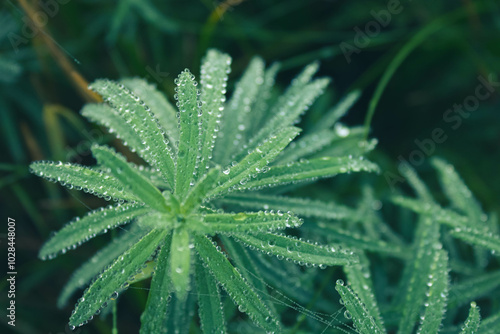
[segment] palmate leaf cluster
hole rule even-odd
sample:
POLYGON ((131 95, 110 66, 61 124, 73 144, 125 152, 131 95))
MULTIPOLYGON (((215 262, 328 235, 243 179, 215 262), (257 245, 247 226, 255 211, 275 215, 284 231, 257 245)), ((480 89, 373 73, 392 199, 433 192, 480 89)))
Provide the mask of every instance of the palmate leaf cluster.
POLYGON ((304 221, 298 215, 306 216, 318 211, 328 215, 342 215, 324 204, 278 196, 265 190, 291 187, 344 173, 377 170, 377 166, 363 158, 363 154, 372 149, 375 143, 363 141, 360 131, 333 126, 359 95, 354 92, 324 116, 319 126, 290 144, 302 132, 295 125, 306 110, 323 91, 329 82, 327 78, 312 79, 319 65, 315 63, 307 66, 292 82, 289 88, 279 97, 274 94, 273 85, 279 65, 266 66, 261 58, 254 58, 234 89, 231 99, 226 102, 225 94, 231 58, 220 52, 210 49, 203 61, 199 86, 187 68, 176 80, 176 108, 152 86, 139 79, 126 79, 119 83, 106 80, 97 80, 89 87, 103 97, 104 103, 86 105, 81 113, 90 120, 108 128, 144 161, 146 165, 135 165, 111 147, 94 144, 91 151, 98 163, 91 167, 59 162, 35 162, 30 165, 32 173, 67 187, 82 190, 116 203, 73 220, 47 241, 40 251, 40 258, 47 259, 75 248, 93 237, 119 227, 123 232, 79 269, 63 290, 59 302, 63 306, 75 291, 93 280, 76 305, 70 320, 70 326, 82 326, 132 283, 153 273, 147 304, 141 319, 141 333, 159 333, 167 330, 178 333, 187 333, 191 322, 189 318, 196 303, 202 330, 207 333, 226 332, 226 318, 221 302, 221 290, 225 292, 256 325, 269 332, 280 332, 282 325, 274 305, 260 295, 266 288, 263 277, 266 271, 257 251, 308 266, 348 266, 359 262, 359 255, 337 243, 320 244, 286 235, 282 230, 299 227, 304 221), (293 213, 287 206, 298 208, 293 213), (234 211, 238 205, 246 208, 234 211))

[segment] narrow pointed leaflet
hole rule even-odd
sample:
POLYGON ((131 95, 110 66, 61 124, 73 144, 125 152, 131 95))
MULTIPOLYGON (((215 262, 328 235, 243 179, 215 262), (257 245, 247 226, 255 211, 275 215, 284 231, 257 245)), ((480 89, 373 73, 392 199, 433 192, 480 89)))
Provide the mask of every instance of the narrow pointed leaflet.
POLYGON ((93 154, 101 165, 108 168, 112 175, 121 182, 122 186, 139 197, 141 201, 157 211, 164 212, 169 212, 170 210, 166 203, 165 199, 159 190, 145 177, 128 164, 123 156, 121 156, 108 147, 95 145, 91 149, 93 154))
POLYGON ((303 240, 294 238, 279 234, 268 233, 238 234, 234 233, 233 237, 237 240, 249 246, 252 246, 265 253, 272 254, 280 258, 288 259, 300 264, 308 264, 321 266, 348 265, 359 262, 358 257, 352 251, 343 248, 337 245, 326 245, 326 246, 314 244, 303 240))
POLYGON ((101 171, 91 168, 74 164, 58 162, 51 162, 39 161, 30 164, 30 171, 35 174, 48 180, 54 182, 58 182, 62 185, 70 189, 82 190, 96 196, 105 198, 106 200, 115 199, 120 199, 134 201, 138 200, 135 194, 125 190, 119 181, 110 175, 101 171))
POLYGON ((231 59, 228 55, 215 50, 209 50, 203 61, 201 69, 201 92, 200 99, 202 102, 202 132, 200 146, 199 177, 204 175, 211 159, 218 133, 220 130, 220 121, 226 100, 225 96, 228 74, 230 70, 231 59))
POLYGON ((155 116, 148 106, 126 88, 122 85, 108 80, 98 80, 89 86, 93 90, 100 94, 108 104, 114 108, 125 120, 141 140, 143 147, 136 152, 152 166, 158 169, 162 175, 169 183, 172 189, 174 184, 174 162, 171 154, 172 149, 164 135, 165 130, 161 128, 155 116))
POLYGON ((153 277, 151 282, 150 291, 145 309, 140 318, 142 326, 141 325, 140 334, 152 334, 161 333, 163 329, 169 304, 171 298, 172 286, 169 273, 169 259, 172 235, 170 232, 167 236, 159 252, 157 259, 153 277))
POLYGON ((61 252, 64 253, 71 248, 75 248, 85 242, 99 234, 107 231, 119 225, 124 224, 135 218, 148 212, 149 209, 139 204, 120 204, 105 208, 101 208, 90 212, 85 216, 81 218, 78 217, 68 223, 50 239, 44 244, 39 253, 41 259, 51 258, 61 252))
POLYGON ((167 235, 168 231, 155 229, 150 232, 137 243, 118 258, 96 279, 84 294, 76 306, 74 312, 70 318, 70 325, 75 326, 80 326, 84 324, 89 320, 99 311, 103 304, 112 298, 116 298, 124 283, 128 280, 130 276, 134 275, 141 270, 142 266, 151 256, 158 246, 161 240, 167 235))
POLYGON ((268 331, 275 332, 280 332, 280 327, 279 322, 250 285, 244 279, 239 272, 232 265, 223 253, 215 246, 211 240, 204 236, 200 235, 195 235, 195 247, 198 254, 210 272, 226 291, 234 302, 239 305, 239 310, 248 314, 255 324, 268 331))
POLYGON ((176 94, 177 104, 179 111, 178 115, 180 128, 180 139, 178 149, 176 164, 176 173, 175 192, 178 196, 183 197, 189 189, 196 173, 197 159, 199 149, 201 113, 201 109, 199 105, 197 83, 194 79, 194 76, 186 68, 179 76, 176 80, 176 94))

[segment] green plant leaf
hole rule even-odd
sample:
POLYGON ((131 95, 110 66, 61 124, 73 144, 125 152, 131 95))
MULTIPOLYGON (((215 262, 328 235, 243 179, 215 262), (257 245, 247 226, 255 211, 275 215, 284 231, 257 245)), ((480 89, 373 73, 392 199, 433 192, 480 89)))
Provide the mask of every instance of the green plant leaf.
POLYGON ((323 132, 321 130, 329 129, 341 118, 345 115, 350 108, 360 99, 361 93, 358 89, 349 93, 332 108, 328 111, 325 114, 315 125, 311 131, 313 133, 323 132))
POLYGON ((467 218, 456 213, 454 211, 441 208, 440 206, 434 203, 429 203, 421 200, 417 200, 400 196, 398 196, 391 199, 396 204, 416 212, 420 214, 425 215, 432 216, 434 220, 440 223, 456 228, 461 228, 473 225, 471 223, 467 218))
POLYGON ((202 111, 199 105, 197 83, 194 79, 194 75, 186 68, 179 76, 176 81, 176 93, 177 105, 179 109, 178 115, 180 127, 180 139, 177 156, 176 165, 176 175, 175 194, 182 197, 187 193, 196 173, 198 152, 200 151, 200 120, 202 115, 202 111))
POLYGON ((403 274, 402 285, 405 291, 404 296, 404 303, 402 306, 402 315, 399 322, 398 334, 409 334, 413 331, 416 320, 420 314, 420 309, 424 302, 427 289, 427 278, 437 249, 441 247, 439 243, 439 224, 428 216, 422 216, 419 221, 414 242, 414 257, 407 265, 409 270, 403 274))
POLYGON ((241 191, 244 190, 258 190, 264 187, 270 187, 303 181, 308 181, 315 180, 319 178, 331 177, 338 174, 363 171, 370 172, 374 172, 379 170, 377 166, 371 162, 364 160, 347 157, 323 157, 318 159, 306 160, 285 165, 271 166, 266 173, 259 174, 253 179, 242 185, 238 185, 235 190, 241 191))
POLYGON ((206 197, 207 193, 213 188, 220 174, 220 167, 216 167, 210 169, 206 174, 202 176, 190 190, 186 195, 184 202, 182 204, 182 208, 185 213, 189 212, 198 207, 203 201, 206 197))
POLYGON ((63 288, 58 298, 57 303, 58 307, 61 308, 65 307, 72 294, 77 290, 83 287, 90 282, 92 278, 98 275, 102 271, 120 255, 141 239, 147 232, 136 228, 134 224, 131 229, 127 231, 125 231, 104 248, 98 252, 76 270, 63 288))
POLYGON ((250 285, 244 279, 241 275, 231 264, 223 253, 215 246, 211 240, 204 236, 199 235, 195 235, 195 248, 203 262, 207 267, 210 272, 226 291, 234 302, 239 305, 239 310, 248 314, 255 324, 268 331, 276 332, 280 332, 280 325, 278 319, 274 318, 272 313, 250 285))
POLYGON ((476 201, 471 192, 456 172, 453 166, 441 159, 434 157, 431 161, 434 167, 438 170, 440 177, 439 179, 441 183, 442 188, 452 203, 453 207, 463 212, 473 221, 480 223, 483 221, 482 216, 485 216, 478 202, 476 201))
POLYGON ((164 94, 157 90, 156 86, 149 83, 145 80, 138 78, 128 78, 120 80, 122 84, 132 91, 134 95, 139 96, 144 103, 153 110, 154 114, 158 121, 162 129, 164 129, 171 145, 175 145, 175 143, 179 138, 179 130, 177 126, 177 122, 173 122, 176 118, 176 109, 167 99, 164 94))
POLYGON ((343 267, 352 290, 357 294, 360 301, 364 306, 371 321, 373 320, 376 328, 380 329, 384 334, 385 331, 383 323, 377 303, 374 293, 374 289, 369 268, 369 259, 361 252, 357 252, 360 262, 356 264, 343 267))
POLYGON ((352 291, 350 287, 344 285, 344 281, 338 280, 335 288, 341 296, 343 303, 347 310, 345 311, 344 316, 348 319, 352 319, 356 331, 361 334, 370 334, 385 333, 385 329, 381 328, 374 318, 371 316, 370 312, 357 295, 352 291))
POLYGON ((203 266, 200 260, 196 261, 196 268, 195 273, 198 298, 199 312, 200 322, 203 333, 220 333, 222 334, 227 333, 225 317, 224 318, 223 306, 221 302, 221 295, 214 277, 203 266))
POLYGON ((480 315, 479 308, 476 304, 476 302, 471 302, 470 305, 469 313, 468 317, 464 323, 461 330, 460 334, 471 334, 478 333, 478 331, 480 324, 480 315))
POLYGON ((337 245, 322 246, 313 243, 279 234, 267 233, 241 234, 236 233, 232 237, 245 244, 268 254, 272 254, 281 259, 285 258, 299 264, 305 265, 306 264, 317 265, 321 267, 329 266, 354 264, 359 261, 358 257, 351 251, 343 248, 337 245))
POLYGON ((333 131, 329 130, 323 130, 306 135, 291 143, 278 157, 274 162, 275 165, 290 163, 301 159, 307 157, 316 152, 320 150, 330 144, 337 136, 333 131))
POLYGON ((214 155, 216 161, 222 165, 227 165, 231 160, 233 153, 246 143, 245 130, 250 123, 252 115, 252 106, 256 100, 258 91, 264 80, 264 61, 259 57, 253 57, 241 78, 236 85, 233 94, 226 107, 222 116, 222 122, 221 135, 218 140, 214 155))
POLYGON ((429 273, 429 278, 427 282, 428 290, 426 294, 427 298, 424 314, 421 318, 421 324, 417 334, 431 334, 438 333, 439 331, 446 308, 448 293, 449 280, 448 273, 448 257, 445 251, 440 249, 435 252, 429 273))
POLYGON ((125 146, 127 146, 134 152, 139 152, 144 149, 144 145, 141 141, 140 137, 129 125, 123 117, 112 107, 106 104, 86 104, 81 111, 82 115, 91 121, 105 127, 118 138, 122 140, 125 146))
POLYGON ((296 137, 300 130, 294 127, 289 127, 279 131, 274 135, 270 137, 258 147, 255 149, 242 160, 234 166, 225 168, 218 182, 220 185, 213 190, 209 195, 213 197, 232 190, 234 188, 240 186, 246 182, 253 182, 248 180, 259 173, 265 174, 269 162, 273 160, 284 147, 296 137))
MULTIPOLYGON (((241 274, 252 287, 261 295, 267 292, 267 285, 262 277, 262 273, 257 264, 250 255, 246 247, 226 236, 222 235, 220 237, 225 248, 229 253, 230 259, 235 262, 236 267, 242 269, 241 274)), ((277 320, 279 317, 271 299, 264 298, 264 301, 277 320)))
POLYGON ((201 67, 201 92, 200 99, 202 102, 202 128, 201 147, 199 167, 198 175, 203 176, 211 160, 217 136, 220 129, 220 120, 223 114, 227 81, 229 70, 230 72, 231 57, 224 53, 212 49, 207 52, 201 67))
POLYGON ((498 312, 494 314, 484 318, 481 322, 479 331, 476 333, 481 334, 496 334, 499 332, 500 328, 500 312, 498 312))
POLYGON ((192 240, 186 228, 181 227, 175 229, 173 234, 170 255, 170 275, 175 292, 178 298, 181 300, 185 298, 189 288, 190 282, 191 256, 192 240))
POLYGON ((104 233, 113 228, 119 225, 125 224, 135 218, 148 212, 148 208, 146 208, 142 205, 138 204, 120 204, 105 208, 101 208, 90 212, 85 216, 81 218, 77 217, 67 224, 43 245, 39 253, 39 258, 43 259, 52 258, 59 253, 64 253, 69 250, 78 246, 99 234, 104 233))
POLYGON ((170 250, 172 238, 172 234, 171 233, 166 236, 164 243, 161 247, 157 258, 146 306, 141 316, 141 323, 140 334, 150 334, 161 333, 165 326, 166 317, 171 298, 172 286, 169 273, 169 264, 170 250))
POLYGON ((286 211, 291 211, 296 214, 305 217, 310 217, 326 219, 339 220, 345 219, 354 215, 355 211, 346 206, 340 205, 333 202, 325 202, 303 198, 252 193, 253 194, 238 194, 232 195, 219 199, 221 203, 234 205, 241 208, 260 209, 268 210, 270 209, 286 211))
POLYGON ((262 232, 278 230, 282 229, 299 227, 302 223, 300 219, 291 213, 259 211, 246 213, 242 212, 235 214, 220 213, 210 214, 205 214, 201 216, 193 217, 194 221, 189 227, 198 233, 209 234, 224 233, 226 234, 252 232, 262 232))
POLYGON ((140 98, 131 93, 128 89, 121 85, 108 80, 97 80, 88 87, 103 96, 104 100, 117 111, 141 139, 143 146, 136 152, 152 166, 157 168, 163 176, 169 183, 171 188, 174 189, 174 162, 171 154, 172 149, 164 135, 165 130, 162 129, 153 113, 148 106, 139 102, 140 98))
POLYGON ((385 254, 400 258, 407 259, 409 255, 409 249, 401 245, 386 242, 377 238, 371 238, 349 230, 343 229, 334 224, 319 222, 317 224, 318 228, 311 228, 321 235, 326 235, 333 241, 341 243, 349 247, 355 248, 367 251, 376 252, 385 254))
POLYGON ((148 179, 127 163, 124 157, 118 154, 111 148, 104 146, 93 145, 91 149, 94 156, 101 165, 108 168, 108 172, 121 182, 122 187, 128 191, 126 192, 134 193, 143 203, 160 212, 170 212, 171 209, 167 206, 165 199, 159 190, 148 179))
POLYGON ((450 289, 450 294, 449 301, 450 307, 456 307, 468 302, 488 295, 491 291, 500 286, 500 271, 497 271, 489 273, 485 273, 457 283, 452 285, 450 289))
POLYGON ((62 185, 70 189, 81 190, 109 200, 112 198, 116 200, 124 200, 137 201, 138 199, 135 195, 124 190, 119 181, 110 175, 91 168, 74 164, 58 162, 51 162, 39 161, 30 164, 30 172, 53 182, 58 182, 62 185))
MULTIPOLYGON (((268 120, 264 126, 260 130, 250 141, 247 149, 252 149, 258 146, 263 141, 278 130, 292 125, 296 123, 300 120, 300 117, 323 91, 329 82, 329 79, 323 78, 322 79, 318 79, 306 85, 299 91, 295 91, 295 87, 291 87, 282 97, 289 97, 286 99, 280 99, 277 105, 272 108, 271 112, 274 116, 268 120)), ((236 157, 237 160, 241 154, 236 157)))
POLYGON ((253 116, 252 118, 252 122, 247 123, 246 127, 247 129, 247 138, 250 138, 252 134, 256 133, 262 126, 266 122, 268 114, 269 106, 272 95, 272 90, 275 83, 275 78, 280 68, 280 63, 274 63, 266 70, 265 70, 263 83, 260 85, 259 90, 257 94, 258 98, 256 100, 251 112, 253 116))
POLYGON ((459 227, 449 232, 454 237, 462 240, 470 244, 484 248, 490 250, 494 255, 499 256, 500 254, 500 237, 488 231, 479 231, 471 228, 463 227, 463 228, 459 227))
POLYGON ((102 306, 106 302, 110 299, 116 299, 119 291, 121 291, 123 285, 131 275, 135 275, 140 270, 142 266, 151 256, 168 232, 164 230, 155 229, 150 232, 137 243, 111 264, 111 266, 98 277, 86 291, 76 306, 74 312, 70 318, 70 326, 81 326, 91 319, 94 315, 102 306))

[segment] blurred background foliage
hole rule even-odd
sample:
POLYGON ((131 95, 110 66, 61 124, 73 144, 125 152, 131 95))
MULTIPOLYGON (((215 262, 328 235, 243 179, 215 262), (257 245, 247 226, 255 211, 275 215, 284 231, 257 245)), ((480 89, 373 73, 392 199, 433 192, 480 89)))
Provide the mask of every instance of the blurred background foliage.
MULTIPOLYGON (((2 0, 0 12, 0 124, 1 132, 0 193, 3 219, 9 216, 17 220, 17 264, 18 268, 17 305, 17 333, 64 333, 71 308, 56 311, 56 299, 61 287, 74 269, 98 247, 108 241, 108 236, 98 238, 69 255, 45 263, 37 259, 37 250, 52 230, 57 230, 69 219, 104 204, 101 200, 66 190, 30 175, 26 166, 32 160, 61 160, 87 164, 92 162, 89 151, 92 141, 108 142, 122 149, 121 144, 101 129, 85 121, 79 114, 82 105, 96 98, 84 90, 86 83, 102 77, 114 79, 129 76, 145 77, 172 98, 174 85, 173 80, 186 66, 198 74, 200 61, 208 47, 216 47, 234 57, 230 83, 239 76, 252 56, 260 55, 269 63, 279 61, 283 65, 276 84, 283 88, 303 66, 317 59, 321 62, 320 75, 332 77, 333 81, 323 97, 315 103, 301 125, 306 127, 341 97, 353 89, 362 89, 362 98, 342 121, 349 125, 363 124, 371 98, 381 78, 391 66, 397 65, 398 56, 405 48, 410 51, 396 69, 382 94, 373 118, 370 135, 380 141, 371 158, 380 164, 383 170, 397 173, 398 158, 407 159, 418 147, 414 141, 430 138, 434 128, 442 128, 448 139, 436 145, 432 154, 444 157, 453 164, 488 212, 500 212, 500 177, 498 172, 500 147, 500 105, 498 88, 454 130, 443 118, 445 112, 475 92, 479 76, 500 81, 500 4, 495 0, 397 1, 401 12, 390 16, 390 23, 372 36, 347 59, 340 48, 342 41, 356 47, 357 30, 365 31, 367 23, 376 22, 373 14, 387 9, 391 1, 358 0, 354 1, 326 0, 228 0, 224 2, 209 0, 170 1, 148 0, 41 0, 2 0), (39 19, 37 29, 29 28, 29 16, 39 19)), ((324 181, 317 186, 305 188, 307 196, 336 200, 353 205, 359 201, 363 183, 368 182, 375 186, 375 198, 382 198, 392 191, 383 174, 378 176, 348 177, 324 181)), ((139 315, 147 297, 139 284, 137 289, 130 289, 119 305, 120 332, 137 333, 139 315)), ((97 319, 79 331, 83 333, 110 333, 110 322, 97 319)), ((435 189, 439 188, 428 163, 414 165, 435 189)), ((384 207, 386 218, 391 225, 398 225, 399 216, 384 207)), ((0 287, 6 288, 5 278, 1 280, 0 287)), ((0 326, 6 328, 4 316, 0 326)))

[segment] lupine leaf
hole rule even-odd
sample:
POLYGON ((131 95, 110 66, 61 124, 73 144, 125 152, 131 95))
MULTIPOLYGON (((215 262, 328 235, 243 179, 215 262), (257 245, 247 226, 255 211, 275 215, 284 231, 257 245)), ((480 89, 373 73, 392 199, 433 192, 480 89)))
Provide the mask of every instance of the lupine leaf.
POLYGON ((181 73, 177 79, 176 96, 178 101, 177 104, 179 109, 180 139, 176 164, 176 176, 175 193, 181 197, 185 195, 189 189, 191 183, 194 179, 194 175, 196 172, 198 151, 200 151, 200 125, 201 109, 199 105, 197 84, 192 74, 186 69, 181 73))
POLYGON ((219 282, 236 304, 238 304, 241 312, 247 313, 256 324, 266 330, 275 332, 280 330, 280 325, 278 319, 274 318, 272 313, 253 289, 248 284, 237 270, 233 267, 224 254, 219 251, 210 239, 204 236, 199 235, 195 235, 195 247, 200 257, 216 280, 219 282))
POLYGON ((271 166, 266 173, 258 174, 257 177, 242 185, 237 185, 236 190, 248 190, 259 189, 263 187, 269 187, 309 180, 315 180, 319 178, 330 177, 334 176, 338 174, 363 171, 370 172, 378 171, 378 167, 370 161, 344 157, 337 158, 327 157, 322 158, 308 160, 285 165, 271 166))
POLYGON ((179 299, 185 299, 189 287, 190 281, 191 257, 191 238, 188 232, 184 227, 174 229, 171 246, 170 257, 170 275, 176 294, 179 299))
POLYGON ((381 328, 374 318, 372 317, 370 312, 357 295, 352 291, 350 287, 344 285, 342 281, 338 279, 335 289, 338 291, 347 310, 344 314, 347 319, 352 319, 357 332, 361 334, 372 334, 385 333, 385 329, 381 328))
POLYGON ((404 259, 408 257, 409 253, 409 249, 401 245, 386 242, 379 239, 370 238, 349 230, 343 229, 334 224, 318 222, 317 224, 318 228, 312 228, 321 235, 326 235, 333 241, 341 243, 347 246, 368 251, 381 253, 404 259))
POLYGON ((480 334, 498 334, 500 330, 500 312, 498 312, 494 314, 484 318, 481 322, 479 330, 477 333, 480 334))
POLYGON ((275 82, 275 78, 280 67, 280 63, 274 63, 265 71, 264 78, 264 82, 260 85, 259 90, 257 94, 258 98, 256 100, 251 112, 253 116, 252 121, 247 127, 247 138, 250 138, 251 134, 256 133, 265 122, 268 115, 267 113, 269 106, 273 86, 275 82))
POLYGON ((192 320, 194 313, 194 309, 193 304, 196 300, 196 293, 189 293, 185 298, 180 298, 174 293, 171 297, 168 307, 167 315, 167 319, 166 323, 163 328, 163 331, 167 330, 168 332, 172 332, 178 334, 188 334, 190 330, 192 320))
POLYGON ((170 300, 171 298, 172 286, 169 274, 169 259, 172 236, 171 232, 167 236, 164 243, 161 247, 157 258, 146 306, 141 316, 141 323, 140 334, 152 334, 161 333, 165 326, 166 317, 170 300))
POLYGON ((162 175, 169 183, 172 189, 174 184, 174 162, 171 156, 171 148, 167 140, 163 134, 165 130, 162 129, 154 115, 148 107, 139 103, 140 98, 136 96, 123 86, 107 80, 98 80, 89 86, 93 90, 103 96, 104 100, 112 106, 125 120, 141 139, 143 147, 136 152, 152 166, 158 168, 162 175))
POLYGON ((337 136, 333 131, 329 130, 323 130, 306 135, 291 143, 278 157, 273 164, 285 164, 290 162, 297 161, 310 155, 318 151, 324 147, 330 144, 337 136))
POLYGON ((168 232, 164 230, 159 230, 155 229, 150 232, 137 243, 111 264, 111 266, 96 279, 84 294, 75 308, 75 311, 70 318, 70 325, 75 326, 80 326, 87 322, 102 306, 106 302, 111 298, 116 298, 123 285, 128 279, 132 275, 136 274, 142 266, 151 256, 158 246, 161 240, 165 237, 168 232))
POLYGON ((193 223, 191 228, 199 233, 209 234, 224 233, 229 234, 247 232, 263 232, 284 229, 289 227, 293 228, 301 226, 302 222, 299 218, 290 213, 260 211, 247 213, 243 212, 235 214, 226 214, 222 213, 208 214, 192 218, 197 221, 193 223))
POLYGON ((409 276, 407 280, 403 278, 405 283, 405 291, 406 289, 404 304, 402 307, 402 317, 400 318, 398 334, 408 334, 412 332, 415 325, 415 322, 419 315, 421 305, 424 303, 425 297, 427 277, 429 273, 432 261, 435 255, 436 248, 439 248, 439 225, 431 218, 423 215, 419 222, 414 243, 415 251, 414 259, 407 264, 411 267, 408 273, 409 276))
POLYGON ((292 238, 284 235, 269 233, 241 234, 236 233, 231 236, 249 246, 252 246, 263 252, 273 254, 280 258, 285 258, 300 264, 309 264, 321 266, 346 265, 357 263, 359 260, 355 254, 351 251, 340 247, 336 245, 322 246, 298 239, 292 238))
POLYGON ((338 120, 344 116, 347 112, 358 100, 361 94, 362 93, 357 90, 349 93, 331 109, 317 122, 315 126, 311 131, 312 133, 316 133, 322 130, 328 129, 332 127, 338 120))
POLYGON ((176 120, 176 109, 167 99, 164 94, 157 90, 155 86, 140 78, 128 78, 120 80, 120 82, 132 91, 135 95, 140 97, 143 102, 154 111, 154 114, 160 125, 165 131, 171 145, 174 145, 179 138, 179 133, 176 120))
MULTIPOLYGON (((288 296, 301 303, 308 303, 313 297, 313 293, 306 284, 302 281, 300 276, 292 275, 288 272, 282 269, 278 264, 285 264, 287 262, 266 256, 262 253, 258 252, 247 252, 254 261, 259 269, 262 276, 266 283, 274 287, 279 291, 288 296)), ((321 304, 322 300, 318 300, 318 304, 321 304)), ((236 244, 239 243, 235 241, 232 243, 236 244)))
POLYGON ((220 174, 220 167, 216 167, 212 168, 204 175, 198 180, 194 186, 190 188, 182 205, 182 207, 185 212, 189 212, 193 209, 195 209, 202 203, 205 198, 207 194, 214 186, 220 174))
POLYGON ((108 245, 97 253, 75 271, 72 275, 70 279, 63 288, 57 302, 58 308, 63 308, 67 303, 69 299, 74 292, 90 282, 93 277, 97 275, 102 271, 115 259, 143 237, 147 232, 134 227, 135 225, 129 230, 124 232, 116 238, 108 245))
POLYGON ((148 208, 138 204, 120 204, 105 208, 101 208, 90 212, 85 216, 81 218, 77 217, 71 221, 66 225, 44 244, 39 253, 40 259, 51 258, 61 252, 64 253, 68 250, 76 247, 94 237, 98 234, 105 232, 110 229, 126 223, 135 218, 148 212, 148 208))
POLYGON ((484 214, 478 202, 476 201, 471 192, 464 183, 456 172, 453 166, 438 158, 433 158, 432 161, 433 166, 437 169, 440 175, 439 179, 443 189, 454 207, 462 211, 473 221, 479 223, 481 222, 481 218, 484 214))
POLYGON ((199 313, 201 328, 204 333, 218 333, 223 334, 227 332, 226 327, 226 323, 223 310, 223 306, 221 302, 219 289, 213 276, 203 266, 199 259, 196 263, 196 269, 195 271, 197 292, 198 296, 199 313))
POLYGON ((220 165, 225 165, 231 162, 231 158, 235 150, 239 150, 242 145, 246 141, 244 137, 246 125, 250 124, 251 108, 257 97, 259 86, 263 83, 264 69, 264 61, 259 57, 254 57, 251 61, 240 80, 236 85, 232 96, 224 111, 222 123, 222 134, 218 140, 215 153, 215 159, 220 165))
POLYGON ((101 171, 95 170, 91 168, 74 164, 58 162, 50 162, 40 161, 29 164, 31 172, 50 181, 57 182, 71 189, 81 190, 109 200, 112 198, 117 200, 120 199, 134 201, 139 200, 135 195, 124 190, 120 182, 113 177, 101 171))
POLYGON ((399 172, 405 177, 409 184, 414 190, 419 198, 423 200, 428 202, 432 202, 433 198, 429 190, 423 181, 421 180, 413 167, 407 163, 401 163, 398 167, 399 172))
POLYGON ((449 302, 451 306, 461 305, 468 302, 472 300, 478 299, 487 295, 491 291, 500 285, 500 271, 490 273, 486 273, 460 282, 451 286, 450 291, 450 302, 449 302))
POLYGON ((459 228, 469 226, 471 225, 470 221, 465 217, 458 214, 451 210, 443 209, 439 205, 432 203, 425 202, 421 200, 417 200, 400 196, 398 196, 391 199, 394 203, 423 215, 428 215, 433 217, 433 219, 440 223, 447 225, 451 227, 459 228))
POLYGON ((480 316, 479 307, 477 307, 476 302, 471 302, 469 312, 468 318, 467 318, 462 327, 460 334, 473 334, 477 333, 480 325, 480 316))
POLYGON ((343 267, 352 290, 357 294, 359 299, 366 309, 371 320, 375 321, 376 328, 380 329, 384 334, 385 332, 383 322, 378 308, 377 301, 374 294, 374 288, 370 277, 369 262, 367 257, 361 252, 357 252, 360 260, 360 262, 356 264, 343 267))
POLYGON ((448 257, 445 251, 441 250, 437 250, 434 255, 433 261, 430 268, 429 274, 429 278, 427 282, 428 290, 426 294, 427 298, 425 305, 425 309, 420 328, 417 333, 420 334, 431 334, 438 333, 441 325, 442 319, 446 310, 446 306, 448 293, 449 280, 448 273, 448 257))
MULTIPOLYGON (((229 252, 229 256, 238 268, 244 269, 241 273, 248 283, 260 294, 267 292, 267 287, 263 278, 262 277, 261 272, 254 260, 250 255, 246 247, 226 236, 220 236, 225 248, 229 252)), ((275 318, 279 318, 273 303, 271 299, 264 299, 264 301, 274 315, 275 318)))
POLYGON ((492 251, 492 254, 499 256, 500 254, 500 237, 488 231, 480 231, 470 228, 465 227, 463 228, 460 227, 450 231, 450 234, 456 238, 460 239, 470 244, 484 248, 492 251))
POLYGON ((268 120, 261 130, 252 138, 249 145, 249 149, 253 149, 277 130, 294 124, 298 122, 301 114, 307 110, 307 109, 323 91, 329 82, 329 79, 324 78, 322 79, 318 79, 308 84, 299 92, 295 92, 285 101, 272 109, 271 112, 274 116, 268 120), (275 108, 279 108, 276 111, 275 108))
POLYGON ((144 150, 144 145, 141 141, 141 139, 134 130, 118 112, 107 104, 86 104, 81 111, 82 115, 91 121, 105 127, 118 138, 122 140, 126 146, 127 146, 134 152, 144 150))
POLYGON ((240 186, 252 178, 252 175, 265 172, 266 167, 287 144, 299 133, 299 129, 294 127, 289 127, 279 131, 274 135, 270 137, 260 146, 256 148, 241 161, 234 166, 225 168, 218 182, 220 185, 213 190, 208 196, 214 196, 226 192, 236 186, 240 186))
POLYGON ((261 194, 238 194, 225 197, 219 200, 220 202, 233 205, 244 208, 259 209, 269 210, 270 209, 286 211, 291 211, 296 214, 305 217, 311 217, 336 220, 340 220, 354 216, 355 212, 348 207, 340 205, 330 201, 325 202, 303 198, 261 194))
POLYGON ((94 145, 91 149, 94 156, 101 165, 109 169, 109 173, 121 182, 123 188, 125 188, 128 192, 136 194, 140 200, 152 208, 161 212, 168 212, 171 210, 167 205, 165 199, 157 188, 144 176, 137 171, 132 166, 128 164, 123 156, 117 154, 115 151, 108 147, 94 145))
POLYGON ((208 51, 203 61, 201 68, 201 92, 200 99, 202 102, 202 132, 201 143, 202 143, 200 155, 199 170, 200 177, 205 174, 205 170, 208 166, 209 160, 211 160, 217 136, 220 129, 220 120, 223 114, 228 74, 230 70, 231 59, 228 55, 212 49, 208 51))
POLYGON ((170 186, 161 175, 159 172, 149 167, 146 167, 142 165, 137 165, 129 162, 128 164, 135 168, 137 172, 138 172, 151 181, 152 184, 156 187, 160 189, 170 189, 170 186))

